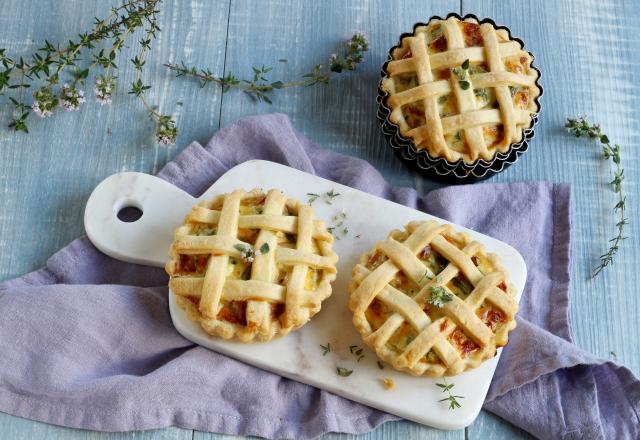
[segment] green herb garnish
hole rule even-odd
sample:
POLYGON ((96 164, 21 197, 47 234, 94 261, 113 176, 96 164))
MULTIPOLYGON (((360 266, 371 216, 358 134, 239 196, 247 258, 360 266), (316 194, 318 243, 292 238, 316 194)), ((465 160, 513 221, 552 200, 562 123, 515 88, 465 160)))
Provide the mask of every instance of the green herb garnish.
POLYGON ((262 254, 263 255, 268 253, 270 249, 270 248, 269 244, 265 242, 265 243, 261 244, 263 245, 259 248, 260 254, 262 254))
POLYGON ((307 193, 308 199, 308 204, 310 205, 314 203, 320 196, 319 194, 311 193, 307 193))
POLYGON ((466 80, 469 67, 469 59, 466 59, 462 64, 460 68, 453 68, 452 71, 457 77, 459 81, 458 82, 459 86, 464 90, 468 90, 471 86, 470 82, 466 80))
POLYGON ((568 118, 565 126, 576 138, 585 137, 598 140, 602 147, 602 155, 605 160, 611 159, 614 165, 614 179, 610 182, 617 196, 617 201, 613 209, 614 213, 618 213, 618 217, 616 225, 616 234, 613 238, 609 240, 611 244, 607 252, 600 256, 600 264, 593 269, 592 277, 597 276, 604 268, 613 263, 613 257, 618 251, 622 241, 628 237, 624 237, 624 227, 630 222, 625 216, 626 204, 626 196, 623 191, 622 183, 624 179, 624 170, 621 165, 620 146, 616 144, 611 145, 608 137, 602 133, 599 125, 595 124, 591 125, 585 116, 574 119, 568 118))
POLYGON ((326 346, 322 345, 320 345, 323 351, 323 355, 324 357, 327 353, 331 352, 331 348, 330 343, 327 343, 326 346))
POLYGON ((341 367, 336 367, 336 371, 339 376, 346 377, 350 376, 353 372, 353 370, 351 370, 341 367))
POLYGON ((198 233, 199 236, 211 236, 216 234, 217 233, 217 229, 216 228, 212 228, 206 227, 199 230, 198 233))
POLYGON ((234 248, 240 252, 242 260, 248 263, 252 263, 254 261, 255 257, 255 252, 253 248, 248 245, 247 245, 239 243, 233 246, 234 248))
POLYGON ((443 376, 443 383, 436 383, 436 387, 437 386, 441 388, 443 393, 447 393, 448 395, 447 397, 439 400, 440 402, 447 401, 449 402, 449 409, 454 410, 461 407, 461 405, 457 399, 463 399, 463 396, 453 395, 450 390, 454 387, 454 384, 448 384, 445 378, 443 376))
POLYGON ((478 89, 474 90, 475 95, 484 101, 488 101, 489 99, 488 93, 488 89, 484 88, 480 88, 482 89, 478 89))
POLYGON ((330 204, 332 204, 333 199, 334 199, 339 196, 340 196, 340 193, 335 192, 332 188, 331 190, 324 193, 323 195, 325 203, 330 204))
POLYGON ((447 292, 443 287, 439 286, 430 286, 431 296, 428 300, 429 303, 439 308, 443 307, 445 303, 449 302, 453 299, 453 295, 447 292))

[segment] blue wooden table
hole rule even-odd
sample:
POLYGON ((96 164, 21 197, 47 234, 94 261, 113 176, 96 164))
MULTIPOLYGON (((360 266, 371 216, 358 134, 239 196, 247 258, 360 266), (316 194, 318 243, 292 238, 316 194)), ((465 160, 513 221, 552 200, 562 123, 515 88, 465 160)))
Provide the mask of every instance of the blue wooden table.
MULTIPOLYGON (((380 69, 389 47, 416 22, 453 11, 487 17, 510 27, 536 56, 545 90, 541 120, 528 153, 514 166, 492 179, 496 182, 543 180, 572 183, 574 221, 571 312, 576 343, 602 357, 619 361, 640 375, 640 319, 640 287, 637 268, 640 252, 638 181, 640 154, 640 88, 637 84, 640 56, 638 28, 640 9, 632 0, 527 1, 513 0, 414 0, 302 1, 268 0, 165 0, 160 18, 161 33, 148 60, 145 80, 154 85, 148 96, 163 111, 173 113, 181 130, 177 145, 168 149, 153 145, 153 128, 139 102, 120 89, 112 107, 88 102, 80 113, 59 114, 47 120, 32 121, 29 136, 0 128, 0 280, 15 277, 40 267, 52 253, 84 233, 82 219, 84 204, 93 187, 107 175, 126 170, 154 173, 194 139, 204 144, 218 128, 243 116, 277 111, 287 113, 299 131, 326 148, 367 159, 394 184, 412 186, 425 193, 437 185, 408 171, 386 147, 375 117, 375 95, 380 69), (210 68, 215 72, 249 76, 251 65, 274 65, 273 78, 297 78, 337 49, 341 42, 357 30, 367 33, 371 50, 356 74, 341 75, 327 87, 286 90, 276 94, 273 105, 255 103, 242 93, 211 88, 202 89, 190 80, 174 78, 161 63, 181 61, 210 68), (615 222, 611 211, 615 197, 607 183, 611 178, 609 165, 600 160, 597 146, 568 137, 562 127, 566 117, 586 113, 601 124, 611 139, 621 145, 631 223, 628 236, 613 266, 593 281, 587 276, 613 234, 615 222)), ((106 16, 113 1, 87 0, 3 0, 0 16, 0 44, 13 58, 30 54, 45 39, 62 42, 89 28, 94 16, 106 16)), ((361 438, 448 438, 452 439, 527 438, 527 434, 484 411, 469 429, 451 432, 436 431, 410 422, 389 423, 361 438)), ((0 413, 0 438, 123 439, 132 435, 85 432, 33 422, 0 413)), ((222 436, 173 428, 136 434, 137 439, 214 439, 222 436)), ((134 73, 127 67, 119 72, 121 84, 130 83, 134 73)), ((5 127, 10 115, 8 105, 0 108, 0 123, 5 127)), ((122 61, 134 57, 134 47, 124 50, 122 61)))

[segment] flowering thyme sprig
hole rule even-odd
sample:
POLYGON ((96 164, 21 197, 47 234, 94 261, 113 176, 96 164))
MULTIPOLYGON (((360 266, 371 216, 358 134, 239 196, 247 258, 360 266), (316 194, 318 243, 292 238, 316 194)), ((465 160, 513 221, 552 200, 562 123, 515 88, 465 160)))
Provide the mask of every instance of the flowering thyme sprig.
POLYGON ((607 252, 600 256, 600 264, 593 269, 592 277, 597 276, 604 268, 613 263, 613 257, 618 251, 622 241, 627 238, 624 235, 624 228, 629 222, 625 215, 625 210, 626 196, 623 191, 622 183, 624 179, 624 170, 621 165, 620 150, 620 146, 616 144, 611 145, 608 137, 602 133, 599 125, 595 124, 591 125, 588 121, 586 116, 582 116, 575 119, 568 118, 565 126, 571 134, 578 138, 585 137, 598 140, 602 147, 602 152, 604 160, 611 159, 615 167, 614 175, 614 179, 610 182, 617 196, 617 202, 613 208, 614 212, 618 214, 618 220, 616 224, 616 234, 613 238, 609 240, 611 244, 607 252))
POLYGON ((139 40, 140 49, 138 55, 134 57, 131 61, 135 69, 135 77, 128 93, 134 95, 139 98, 149 113, 150 118, 154 120, 157 125, 155 134, 158 145, 163 146, 170 146, 175 144, 178 132, 174 119, 169 115, 163 114, 157 111, 157 107, 150 105, 146 98, 146 93, 151 87, 142 81, 143 68, 146 62, 144 59, 146 52, 150 50, 151 41, 155 39, 160 29, 157 23, 157 9, 150 12, 145 29, 144 37, 139 40))
POLYGON ((453 295, 447 292, 443 287, 439 286, 433 286, 429 288, 431 295, 427 302, 439 308, 443 308, 444 304, 453 300, 453 295))
MULTIPOLYGON (((78 110, 85 101, 84 92, 81 88, 91 73, 95 72, 93 91, 98 102, 103 105, 110 104, 116 88, 116 77, 110 72, 118 67, 116 63, 117 56, 125 46, 125 42, 140 28, 146 28, 144 36, 139 42, 141 52, 136 58, 140 60, 159 30, 157 23, 158 5, 163 0, 125 0, 121 5, 111 8, 111 14, 105 19, 95 19, 92 30, 78 35, 76 39, 69 40, 67 44, 59 45, 47 41, 30 56, 14 60, 5 54, 6 49, 0 49, 0 96, 6 94, 9 100, 15 108, 9 127, 16 131, 28 132, 27 119, 32 112, 41 117, 50 117, 59 106, 68 111, 78 110), (28 104, 27 89, 36 89, 33 93, 33 102, 28 104), (98 50, 95 48, 103 41, 111 42, 109 47, 98 50), (60 81, 66 75, 72 82, 59 87, 60 81)), ((133 93, 139 96, 158 126, 157 140, 164 144, 174 140, 178 130, 170 117, 165 118, 146 102, 143 93, 133 93)), ((136 77, 135 86, 140 85, 143 61, 136 68, 136 77)), ((143 85, 142 89, 134 89, 143 92, 149 88, 143 85)))
POLYGON ((240 252, 241 259, 245 262, 250 263, 254 262, 255 256, 255 251, 251 246, 243 244, 236 244, 235 243, 234 248, 240 252))
POLYGON ((248 263, 252 263, 255 259, 256 255, 257 256, 263 255, 268 253, 270 249, 269 244, 265 242, 260 247, 257 251, 249 245, 240 243, 234 245, 234 248, 239 251, 242 260, 248 263))
POLYGON ((60 96, 60 105, 67 111, 77 111, 80 107, 85 101, 84 93, 82 90, 78 90, 76 86, 74 85, 65 84, 61 89, 60 96))
POLYGON ((59 100, 55 93, 53 91, 51 87, 45 86, 33 93, 34 101, 30 108, 37 115, 42 118, 50 117, 58 106, 59 100))
POLYGON ((302 80, 289 82, 277 81, 270 82, 266 76, 272 71, 272 67, 252 67, 254 76, 250 79, 241 79, 231 74, 223 76, 217 76, 209 69, 189 66, 183 62, 179 64, 173 63, 164 64, 167 68, 176 73, 176 77, 187 76, 197 79, 202 88, 209 84, 216 84, 222 87, 224 92, 234 88, 242 91, 257 101, 272 103, 270 96, 274 90, 297 87, 312 86, 318 84, 328 84, 333 73, 338 73, 355 70, 357 65, 364 60, 364 54, 368 49, 368 43, 363 33, 356 33, 346 42, 343 55, 332 54, 329 60, 329 70, 324 70, 322 65, 318 64, 308 73, 304 75, 302 80))

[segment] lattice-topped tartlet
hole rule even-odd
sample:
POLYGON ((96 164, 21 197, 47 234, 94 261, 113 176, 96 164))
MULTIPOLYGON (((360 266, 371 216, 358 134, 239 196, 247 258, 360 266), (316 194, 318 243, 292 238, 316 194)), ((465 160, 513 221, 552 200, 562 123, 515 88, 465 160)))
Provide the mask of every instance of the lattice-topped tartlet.
POLYGON ((514 287, 509 283, 496 255, 485 253, 482 244, 471 240, 467 234, 454 231, 451 225, 442 225, 435 221, 416 221, 408 224, 403 231, 393 230, 387 239, 377 244, 373 250, 364 254, 353 270, 350 286, 350 307, 355 325, 368 345, 375 350, 376 354, 395 368, 412 374, 436 377, 455 375, 472 368, 495 356, 497 348, 506 345, 509 332, 516 326, 515 315, 518 309, 514 287))
POLYGON ((322 301, 331 295, 331 282, 335 280, 337 256, 332 250, 333 238, 322 221, 315 219, 313 208, 285 196, 278 190, 262 191, 257 189, 250 192, 240 190, 198 203, 187 216, 183 225, 176 230, 166 270, 171 277, 169 285, 180 307, 209 334, 228 339, 234 338, 244 342, 256 340, 265 341, 287 333, 303 325, 320 310, 322 301))
POLYGON ((416 26, 413 33, 402 38, 400 45, 393 49, 381 83, 381 89, 389 95, 385 102, 391 111, 388 120, 397 126, 401 135, 410 140, 416 151, 427 151, 432 158, 443 158, 452 163, 460 161, 468 165, 481 160, 488 162, 494 159, 497 153, 506 153, 513 144, 523 140, 523 131, 532 126, 532 119, 539 110, 537 100, 541 91, 536 82, 540 73, 530 65, 534 57, 523 49, 521 42, 511 39, 506 30, 487 22, 480 23, 473 17, 460 18, 452 16, 444 20, 435 17, 425 25, 416 26))

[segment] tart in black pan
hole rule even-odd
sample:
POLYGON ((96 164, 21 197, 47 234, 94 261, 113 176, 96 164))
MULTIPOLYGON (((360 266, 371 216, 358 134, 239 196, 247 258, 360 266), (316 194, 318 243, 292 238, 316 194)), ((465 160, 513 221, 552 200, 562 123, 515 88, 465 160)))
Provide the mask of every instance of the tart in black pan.
POLYGON ((534 56, 525 50, 523 42, 512 36, 507 28, 497 25, 490 19, 480 20, 472 15, 449 14, 446 18, 433 17, 426 23, 417 23, 411 33, 402 34, 399 44, 390 49, 389 58, 383 66, 378 91, 378 117, 391 146, 400 158, 428 177, 452 183, 463 183, 481 180, 502 171, 526 151, 538 118, 542 88, 539 83, 540 71, 533 66, 534 56))

